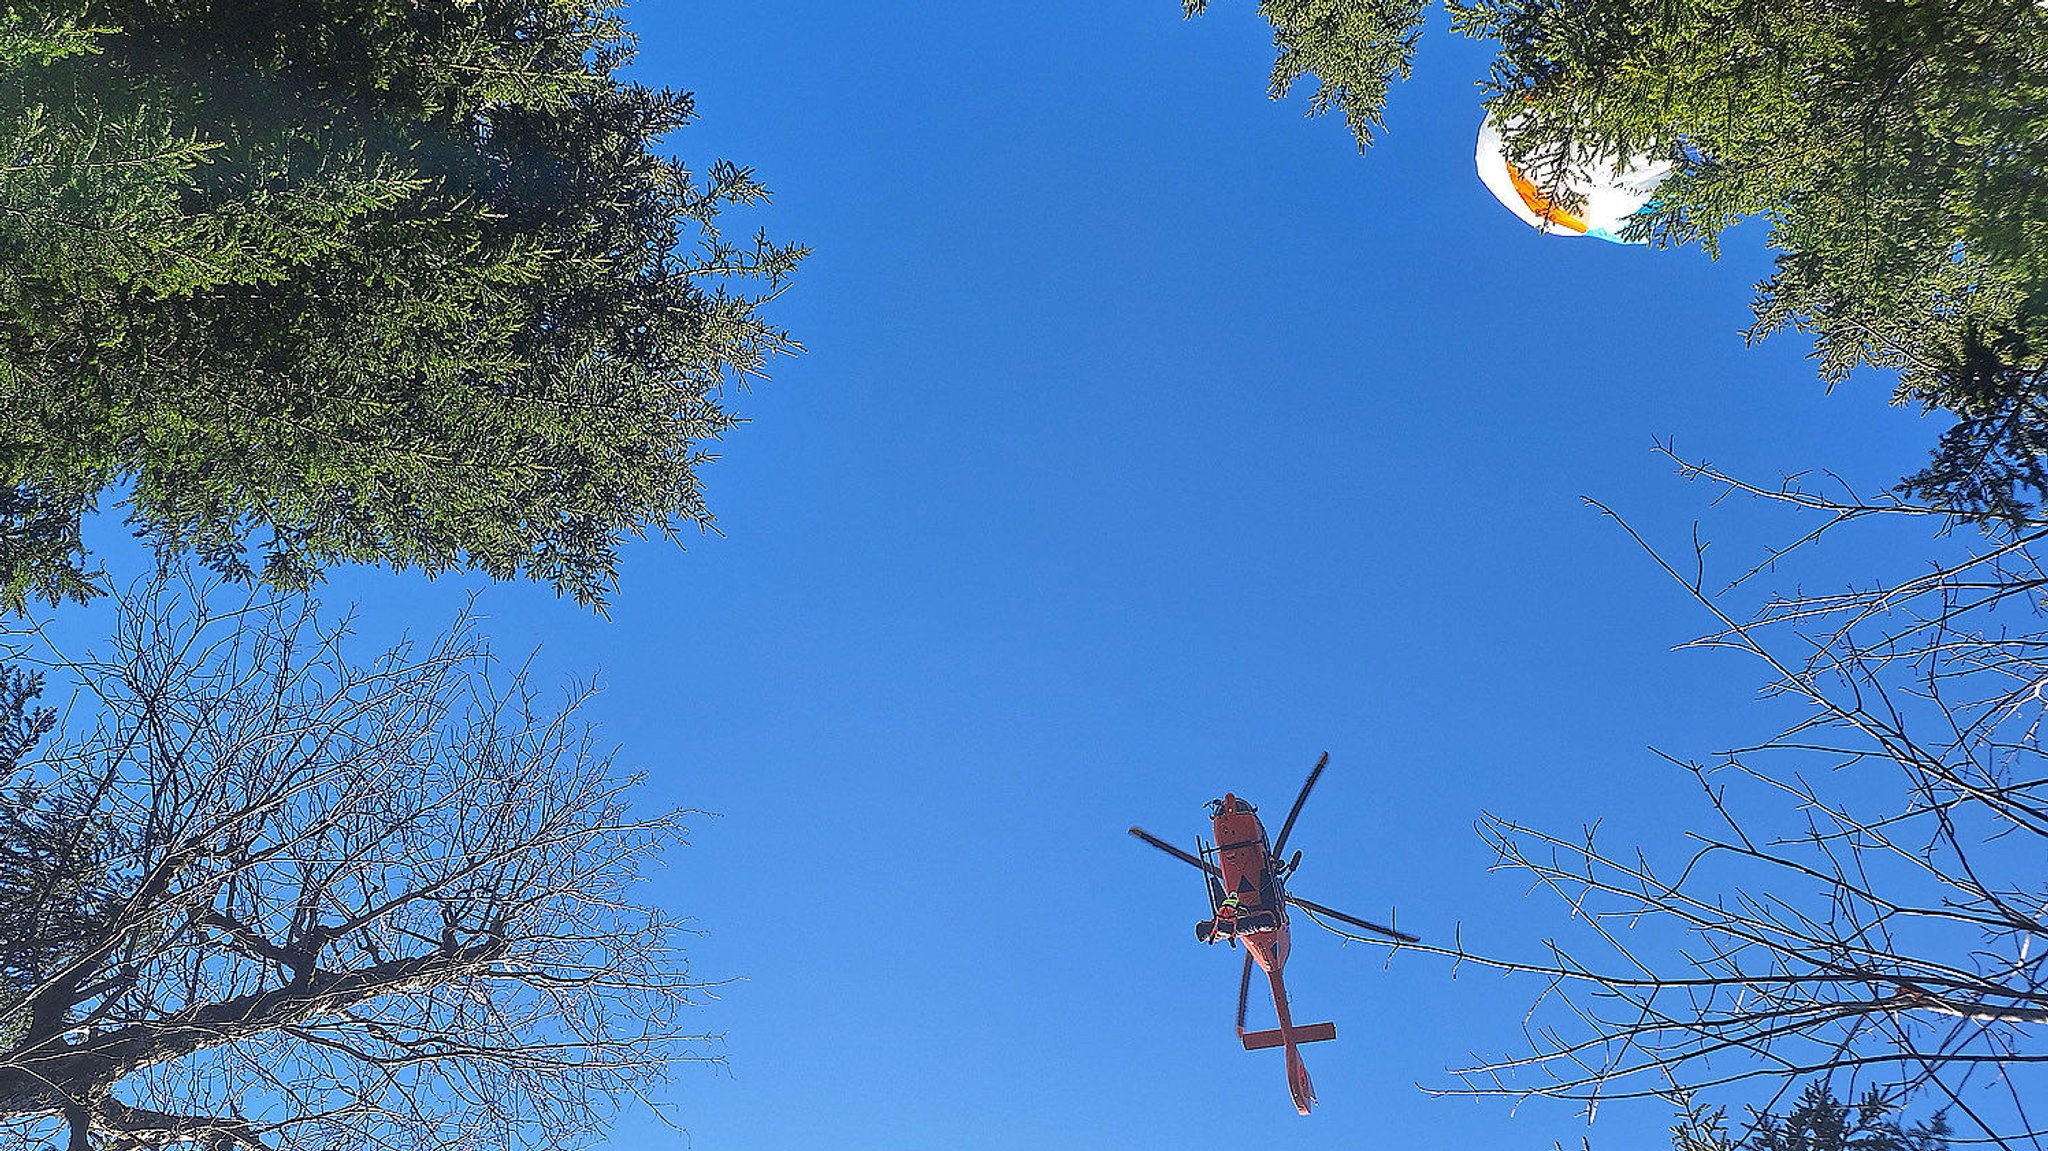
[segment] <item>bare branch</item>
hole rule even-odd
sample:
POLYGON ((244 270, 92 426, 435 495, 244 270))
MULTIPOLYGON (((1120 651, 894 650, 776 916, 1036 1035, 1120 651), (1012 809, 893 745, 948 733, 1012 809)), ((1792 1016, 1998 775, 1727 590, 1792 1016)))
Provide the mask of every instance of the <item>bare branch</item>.
POLYGON ((2048 700, 2048 627, 2041 618, 2048 573, 2034 553, 2048 533, 2040 524, 2002 539, 1916 538, 1950 554, 1909 578, 1817 595, 1776 596, 1754 614, 1729 605, 1730 595, 1827 535, 1944 522, 1938 509, 1750 484, 1681 460, 1683 473, 1807 518, 1788 545, 1711 591, 1696 537, 1690 557, 1667 560, 1615 512, 1597 503, 1714 622, 1691 646, 1738 650, 1757 662, 1771 695, 1802 710, 1778 735, 1733 751, 1711 766, 1664 757, 1696 777, 1706 816, 1684 855, 1659 865, 1649 853, 1487 816, 1479 828, 1505 870, 1527 876, 1568 909, 1575 943, 1547 942, 1540 957, 1515 961, 1455 945, 1402 947, 1542 981, 1540 1005, 1525 1027, 1526 1053, 1477 1059, 1448 1093, 1599 1099, 1665 1097, 1755 1083, 1780 1093, 1805 1076, 1836 1076, 1883 1089, 1889 1099, 1924 1094, 1976 1126, 1957 1140, 2039 1148, 2046 1137, 2019 1101, 2047 1088, 2048 1012, 2048 879, 2048 750, 2041 738, 2048 700))
MULTIPOLYGON (((76 928, 0 985, 0 1146, 41 1146, 65 1129, 79 1150, 184 1146, 206 1151, 558 1146, 598 1131, 620 1099, 645 1098, 679 1060, 710 1057, 681 1023, 696 990, 677 949, 677 926, 634 898, 643 869, 682 837, 684 813, 635 811, 631 778, 618 775, 574 713, 587 691, 547 707, 519 674, 494 686, 489 655, 466 617, 435 644, 403 644, 366 663, 346 657, 347 623, 322 624, 310 605, 292 601, 211 606, 218 591, 166 578, 124 597, 117 632, 105 653, 65 657, 26 629, 0 659, 74 681, 86 689, 54 745, 20 761, 20 799, 53 841, 77 844, 66 885, 46 885, 76 928)), ((0 871, 51 867, 54 854, 0 854, 0 871)))

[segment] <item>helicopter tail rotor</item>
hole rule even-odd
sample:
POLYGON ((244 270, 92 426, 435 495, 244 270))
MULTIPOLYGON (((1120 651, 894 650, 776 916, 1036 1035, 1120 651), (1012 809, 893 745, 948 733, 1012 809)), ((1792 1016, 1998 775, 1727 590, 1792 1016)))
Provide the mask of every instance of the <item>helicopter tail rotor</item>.
POLYGON ((1308 1115, 1316 1098, 1308 1072, 1298 1051, 1291 1044, 1286 1050, 1287 1071, 1290 1092, 1299 1114, 1308 1115))

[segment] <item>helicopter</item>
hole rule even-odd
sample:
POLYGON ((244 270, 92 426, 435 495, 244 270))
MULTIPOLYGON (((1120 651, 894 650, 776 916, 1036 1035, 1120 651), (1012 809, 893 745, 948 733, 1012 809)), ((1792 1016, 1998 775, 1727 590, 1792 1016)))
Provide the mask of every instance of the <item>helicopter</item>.
POLYGON ((1325 751, 1312 770, 1282 824, 1277 839, 1269 841, 1255 806, 1231 792, 1208 803, 1214 844, 1196 838, 1196 852, 1187 852, 1134 825, 1129 834, 1205 873, 1212 917, 1195 924, 1196 938, 1207 945, 1226 940, 1234 949, 1242 941, 1245 952, 1236 1011, 1236 1033, 1246 1051, 1283 1047, 1290 1094, 1299 1113, 1307 1116, 1317 1096, 1298 1049, 1299 1044, 1335 1039, 1334 1022, 1296 1024, 1292 1020, 1282 974, 1290 950, 1289 905, 1402 942, 1417 943, 1420 937, 1349 915, 1288 893, 1286 883, 1301 862, 1302 852, 1283 855, 1295 822, 1330 758, 1325 751), (1267 974, 1278 1023, 1275 1029, 1247 1032, 1244 1025, 1254 963, 1267 974))

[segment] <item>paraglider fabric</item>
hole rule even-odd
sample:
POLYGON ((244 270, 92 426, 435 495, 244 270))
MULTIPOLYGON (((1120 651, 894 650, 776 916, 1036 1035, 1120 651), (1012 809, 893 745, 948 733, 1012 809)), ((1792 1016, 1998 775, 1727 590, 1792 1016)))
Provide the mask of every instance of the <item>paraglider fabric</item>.
POLYGON ((1547 233, 1592 236, 1615 243, 1631 243, 1620 236, 1628 221, 1651 204, 1656 186, 1672 171, 1670 163, 1637 157, 1619 168, 1612 157, 1596 157, 1562 168, 1553 179, 1538 181, 1509 163, 1503 134, 1490 116, 1482 120, 1475 156, 1479 177, 1496 199, 1531 227, 1547 233), (1576 214, 1554 204, 1544 191, 1546 187, 1567 189, 1585 200, 1576 214))

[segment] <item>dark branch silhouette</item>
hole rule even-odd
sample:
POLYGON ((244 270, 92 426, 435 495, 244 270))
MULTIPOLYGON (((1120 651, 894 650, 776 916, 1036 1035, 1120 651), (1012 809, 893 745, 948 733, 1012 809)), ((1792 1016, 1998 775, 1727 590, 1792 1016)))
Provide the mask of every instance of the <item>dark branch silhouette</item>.
POLYGON ((692 992, 670 920, 634 901, 641 870, 682 834, 681 812, 642 812, 574 712, 581 696, 544 708, 519 676, 493 685, 489 656, 466 619, 433 645, 405 644, 366 664, 344 656, 344 627, 321 625, 310 605, 289 601, 216 610, 190 585, 159 580, 124 599, 117 633, 105 655, 58 657, 19 631, 8 655, 15 738, 0 809, 14 831, 0 860, 0 908, 12 915, 0 970, 0 1147, 301 1149, 557 1146, 580 1141, 702 1046, 680 1026, 692 992), (31 707, 35 668, 83 688, 55 735, 31 707))
POLYGON ((1720 589, 1707 584, 1703 543, 1681 562, 1662 555, 1614 518, 1713 619, 1712 630, 1686 646, 1740 651, 1765 670, 1765 695, 1794 717, 1775 736, 1704 762, 1665 757, 1697 782, 1700 807, 1690 842, 1622 847, 1588 829, 1567 835, 1489 813, 1478 825, 1505 872, 1524 876, 1567 906, 1575 925, 1530 959, 1511 959, 1457 942, 1400 946, 1540 980, 1545 988, 1525 1025, 1525 1053, 1475 1059, 1449 1093, 1599 1101, 1741 1090, 1770 1109, 1801 1081, 1824 1075, 1949 1112, 1960 1143, 2040 1147, 2048 1130, 2038 1099, 2047 1082, 2048 1009, 2048 758, 2041 739, 2048 691, 2048 629, 2041 616, 2048 572, 2036 554, 2047 524, 1989 538, 1972 529, 1930 541, 1912 525, 1944 526, 1938 511, 1901 501, 1749 485, 1710 468, 1680 463, 1689 476, 1821 521, 1720 589), (1778 596, 1754 613, 1725 606, 1765 572, 1790 573, 1816 543, 1857 523, 1900 530, 1910 546, 1953 553, 1904 579, 1822 594, 1778 596))

